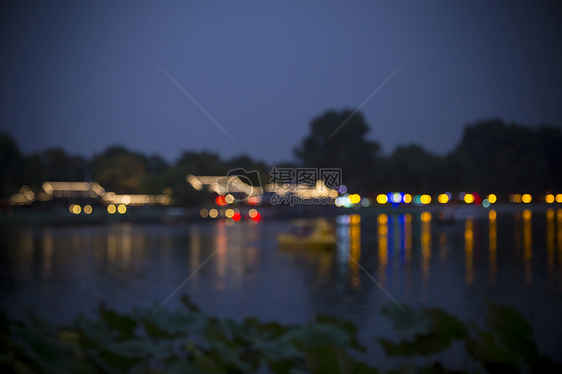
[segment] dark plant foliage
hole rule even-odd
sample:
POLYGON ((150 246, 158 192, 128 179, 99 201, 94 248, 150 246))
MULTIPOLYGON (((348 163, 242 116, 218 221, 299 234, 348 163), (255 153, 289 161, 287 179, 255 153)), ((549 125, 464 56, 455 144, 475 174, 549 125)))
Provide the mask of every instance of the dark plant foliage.
MULTIPOLYGON (((7 319, 5 315, 0 316, 0 367, 3 372, 28 373, 244 373, 259 372, 288 373, 379 373, 378 369, 357 358, 369 352, 357 341, 357 329, 352 323, 332 316, 320 315, 305 325, 283 325, 273 322, 263 323, 254 318, 247 318, 240 322, 229 319, 220 320, 203 313, 184 296, 185 309, 172 311, 164 309, 152 310, 136 310, 129 314, 121 314, 111 310, 100 309, 94 317, 79 315, 70 327, 59 328, 31 315, 25 322, 7 319)), ((530 338, 531 330, 528 324, 513 310, 506 307, 489 305, 488 330, 483 331, 454 317, 439 309, 414 310, 410 308, 402 309, 391 305, 383 308, 383 313, 404 337, 400 342, 378 339, 388 357, 426 357, 425 364, 421 365, 407 361, 389 372, 402 373, 453 373, 433 357, 449 348, 455 342, 463 344, 472 361, 472 369, 481 372, 560 372, 562 367, 546 357, 538 354, 535 344, 530 338)))

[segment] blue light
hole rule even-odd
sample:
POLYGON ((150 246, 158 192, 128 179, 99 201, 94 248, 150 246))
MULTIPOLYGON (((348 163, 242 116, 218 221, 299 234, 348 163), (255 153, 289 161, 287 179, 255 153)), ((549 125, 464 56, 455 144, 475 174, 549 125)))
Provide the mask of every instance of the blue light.
POLYGON ((348 224, 350 223, 350 219, 349 215, 341 215, 336 217, 336 222, 339 224, 348 224))

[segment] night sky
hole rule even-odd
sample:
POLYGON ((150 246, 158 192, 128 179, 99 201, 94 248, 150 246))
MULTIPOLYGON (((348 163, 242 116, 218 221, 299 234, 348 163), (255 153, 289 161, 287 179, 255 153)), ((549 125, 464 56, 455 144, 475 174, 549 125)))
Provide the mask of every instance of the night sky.
POLYGON ((89 157, 115 143, 137 151, 160 154, 172 162, 185 150, 208 150, 229 157, 243 153, 270 162, 293 159, 293 150, 308 133, 311 119, 329 109, 356 108, 394 72, 400 70, 360 109, 371 128, 369 137, 379 142, 387 154, 399 144, 417 143, 439 155, 451 150, 460 139, 465 124, 492 117, 529 124, 562 124, 562 11, 553 2, 475 1, 442 1, 270 2, 136 2, 91 1, 3 2, 0 11, 1 78, 1 130, 11 134, 25 153, 61 146, 71 153, 89 157))

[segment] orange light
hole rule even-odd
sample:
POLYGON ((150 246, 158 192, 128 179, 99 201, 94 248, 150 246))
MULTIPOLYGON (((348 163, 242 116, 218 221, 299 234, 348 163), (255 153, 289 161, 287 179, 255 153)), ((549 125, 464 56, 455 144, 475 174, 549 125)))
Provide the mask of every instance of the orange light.
POLYGON ((361 200, 361 199, 360 195, 356 194, 351 194, 350 196, 349 194, 349 199, 352 204, 358 204, 361 200))
POLYGON ((412 196, 409 194, 405 194, 403 197, 403 202, 406 203, 411 203, 412 199, 412 196))
POLYGON ((420 197, 420 202, 425 205, 427 205, 427 204, 431 203, 431 196, 427 195, 423 195, 421 196, 420 197))
POLYGON ((388 200, 387 196, 384 194, 378 194, 376 198, 377 203, 382 204, 386 204, 388 200))
POLYGON ((473 195, 469 193, 467 193, 466 195, 465 193, 464 199, 465 203, 470 204, 474 202, 474 195, 473 195))
POLYGON ((438 197, 438 199, 439 203, 444 204, 448 202, 449 200, 449 196, 446 194, 440 194, 438 197))
POLYGON ((555 200, 555 199, 554 195, 550 194, 546 194, 548 195, 545 195, 545 202, 549 204, 553 203, 555 200))
POLYGON ((521 201, 524 203, 530 203, 532 200, 532 198, 530 194, 525 194, 521 197, 521 201))

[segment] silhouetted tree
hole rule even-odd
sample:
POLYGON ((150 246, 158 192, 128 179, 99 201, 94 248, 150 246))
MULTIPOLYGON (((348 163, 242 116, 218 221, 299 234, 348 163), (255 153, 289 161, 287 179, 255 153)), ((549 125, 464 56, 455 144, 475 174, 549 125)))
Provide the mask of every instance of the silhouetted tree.
POLYGON ((92 162, 93 174, 93 179, 99 183, 107 190, 119 193, 142 193, 142 182, 146 172, 146 159, 143 155, 131 152, 124 148, 119 146, 114 146, 107 149, 101 154, 95 156, 92 162))
POLYGON ((496 119, 477 122, 472 125, 466 126, 461 141, 452 154, 463 161, 464 178, 472 188, 486 191, 507 192, 521 191, 540 192, 548 188, 556 188, 561 186, 558 169, 562 162, 562 152, 559 147, 562 142, 562 133, 560 129, 550 126, 544 126, 536 129, 517 124, 506 124, 501 120, 496 119))
POLYGON ((63 181, 83 181, 85 178, 87 162, 82 156, 69 156, 62 148, 52 148, 54 149, 49 149, 40 153, 40 157, 45 168, 45 176, 46 180, 63 181))
POLYGON ((153 153, 146 161, 146 171, 142 180, 140 191, 143 193, 150 194, 160 194, 168 187, 166 177, 167 172, 170 165, 161 157, 153 153))
POLYGON ((270 176, 269 175, 270 170, 266 164, 262 162, 251 159, 248 155, 241 155, 236 157, 235 157, 226 162, 226 166, 228 169, 227 173, 231 170, 243 169, 251 174, 246 176, 251 180, 254 185, 259 182, 262 186, 267 183, 269 183, 270 176), (253 171, 257 171, 260 178, 259 181, 253 178, 256 177, 255 173, 250 173, 253 171))
POLYGON ((23 184, 30 186, 40 187, 44 182, 48 180, 48 169, 45 163, 44 157, 39 153, 35 153, 24 157, 24 165, 22 173, 23 173, 23 184))
POLYGON ((188 174, 209 176, 226 175, 227 167, 218 154, 205 151, 200 153, 191 151, 184 151, 172 167, 167 170, 167 184, 172 190, 176 204, 184 206, 201 204, 203 202, 212 200, 207 191, 197 191, 187 184, 186 177, 188 174))
POLYGON ((304 140, 301 146, 295 150, 296 156, 303 166, 318 168, 341 168, 343 173, 343 183, 355 191, 364 192, 370 191, 380 186, 381 180, 378 167, 379 165, 377 157, 380 149, 378 143, 366 139, 369 128, 360 112, 352 116, 352 110, 344 110, 340 112, 328 111, 320 116, 313 119, 310 126, 312 131, 304 140))
POLYGON ((23 162, 22 156, 17 145, 10 135, 4 133, 0 133, 0 196, 8 196, 16 192, 19 188, 22 182, 21 170, 23 162))
POLYGON ((417 145, 412 144, 407 146, 398 146, 387 160, 387 165, 385 174, 387 182, 385 185, 388 190, 399 191, 408 191, 412 193, 421 193, 434 192, 445 189, 448 183, 446 179, 445 166, 445 162, 443 158, 434 155, 417 145))

